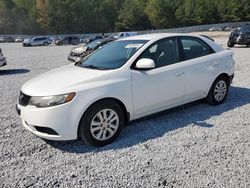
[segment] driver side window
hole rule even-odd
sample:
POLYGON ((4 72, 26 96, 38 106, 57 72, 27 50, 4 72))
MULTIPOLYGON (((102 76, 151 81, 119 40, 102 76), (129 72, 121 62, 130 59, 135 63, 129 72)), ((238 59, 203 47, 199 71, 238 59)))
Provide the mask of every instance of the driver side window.
POLYGON ((176 43, 177 43, 175 38, 169 38, 171 39, 166 39, 158 41, 152 45, 152 46, 147 49, 141 54, 140 59, 142 58, 146 58, 154 60, 156 68, 165 66, 173 64, 178 62, 178 56, 177 47, 176 43))

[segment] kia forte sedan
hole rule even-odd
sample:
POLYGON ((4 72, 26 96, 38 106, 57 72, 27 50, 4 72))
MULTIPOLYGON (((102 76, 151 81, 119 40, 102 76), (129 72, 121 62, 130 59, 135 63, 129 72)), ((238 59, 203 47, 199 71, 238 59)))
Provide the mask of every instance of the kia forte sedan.
POLYGON ((219 45, 205 37, 183 34, 149 34, 129 37, 112 42, 83 59, 79 62, 61 67, 38 76, 25 83, 22 88, 17 106, 17 111, 22 120, 24 127, 36 135, 45 139, 58 140, 70 140, 81 138, 90 144, 97 146, 104 146, 115 140, 129 121, 203 98, 211 105, 219 105, 225 101, 234 75, 234 68, 233 51, 225 50, 219 45))

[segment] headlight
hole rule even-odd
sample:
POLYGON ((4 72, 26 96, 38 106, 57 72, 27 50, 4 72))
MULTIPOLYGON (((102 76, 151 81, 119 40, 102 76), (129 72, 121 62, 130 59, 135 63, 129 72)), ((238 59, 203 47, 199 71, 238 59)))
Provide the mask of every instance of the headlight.
POLYGON ((74 93, 68 93, 70 94, 58 95, 54 96, 38 97, 31 97, 30 102, 29 100, 29 105, 31 105, 35 106, 39 108, 48 107, 54 106, 62 104, 69 102, 74 98, 76 94, 74 93))

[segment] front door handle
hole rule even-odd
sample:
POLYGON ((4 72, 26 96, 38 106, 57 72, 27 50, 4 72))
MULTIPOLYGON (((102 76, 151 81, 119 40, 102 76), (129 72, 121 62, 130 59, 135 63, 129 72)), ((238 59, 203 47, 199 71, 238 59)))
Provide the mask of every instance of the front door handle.
POLYGON ((174 74, 177 74, 175 75, 179 77, 185 73, 183 72, 178 72, 174 74))

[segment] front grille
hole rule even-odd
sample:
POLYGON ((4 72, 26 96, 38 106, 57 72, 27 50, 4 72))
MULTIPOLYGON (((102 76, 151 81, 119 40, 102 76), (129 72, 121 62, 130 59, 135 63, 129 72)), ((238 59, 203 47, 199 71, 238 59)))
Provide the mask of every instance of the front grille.
POLYGON ((20 93, 19 100, 19 104, 23 106, 27 106, 28 105, 31 98, 31 96, 29 96, 21 92, 20 93))
POLYGON ((233 33, 233 37, 235 38, 240 36, 239 35, 238 33, 233 33))

